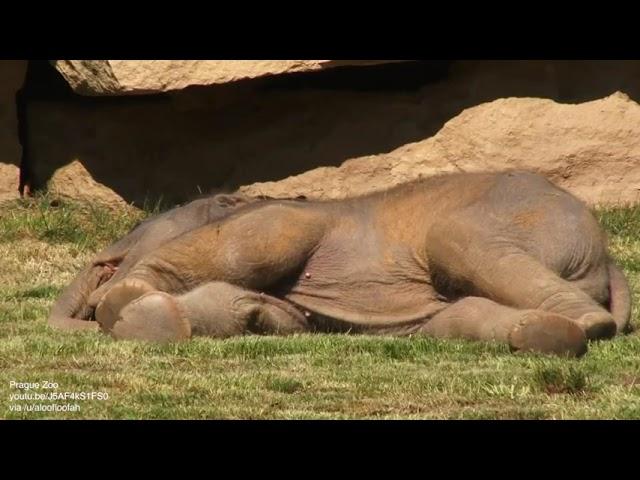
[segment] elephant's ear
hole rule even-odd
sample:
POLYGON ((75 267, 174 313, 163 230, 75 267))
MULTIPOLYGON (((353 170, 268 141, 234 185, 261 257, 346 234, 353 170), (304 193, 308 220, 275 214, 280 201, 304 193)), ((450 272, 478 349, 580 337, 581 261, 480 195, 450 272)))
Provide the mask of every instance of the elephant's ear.
POLYGON ((252 200, 250 198, 241 194, 236 193, 232 194, 219 194, 215 196, 215 204, 223 208, 232 208, 240 206, 248 203, 252 200))

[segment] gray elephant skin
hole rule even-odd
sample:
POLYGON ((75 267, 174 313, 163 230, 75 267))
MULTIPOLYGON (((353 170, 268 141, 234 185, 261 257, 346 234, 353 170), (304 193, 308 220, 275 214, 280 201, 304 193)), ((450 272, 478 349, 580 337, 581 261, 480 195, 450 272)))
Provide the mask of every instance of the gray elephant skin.
POLYGON ((444 174, 364 196, 334 201, 260 200, 231 195, 199 200, 149 220, 97 256, 65 291, 52 310, 49 324, 66 328, 97 328, 117 339, 176 341, 199 335, 221 338, 248 333, 282 335, 306 332, 344 332, 383 335, 413 335, 504 342, 515 352, 531 351, 578 357, 587 351, 589 340, 606 339, 629 330, 631 298, 627 281, 608 253, 606 236, 589 208, 574 196, 537 174, 520 171, 444 174))
POLYGON ((134 265, 146 254, 182 234, 217 220, 225 218, 229 212, 241 205, 258 200, 237 194, 222 194, 199 199, 187 204, 153 216, 139 223, 124 237, 97 254, 64 291, 52 308, 48 320, 49 326, 67 330, 99 330, 99 324, 85 321, 94 319, 95 304, 91 304, 92 295, 98 296, 112 283, 125 276, 129 269, 134 265))

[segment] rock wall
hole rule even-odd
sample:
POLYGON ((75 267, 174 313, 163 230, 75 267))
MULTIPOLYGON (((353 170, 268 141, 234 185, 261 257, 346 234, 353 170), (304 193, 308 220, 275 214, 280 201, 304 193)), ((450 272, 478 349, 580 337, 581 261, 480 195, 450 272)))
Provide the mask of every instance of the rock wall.
POLYGON ((0 202, 8 199, 17 198, 19 194, 18 190, 19 168, 22 151, 18 138, 18 124, 16 106, 16 94, 23 84, 27 66, 27 61, 1 60, 0 65, 0 202))
POLYGON ((210 85, 221 84, 271 75, 299 72, 307 72, 342 66, 355 66, 370 65, 389 62, 384 60, 357 61, 319 60, 149 60, 143 61, 121 60, 59 60, 54 62, 56 68, 77 93, 88 95, 145 94, 180 90, 193 85, 210 85))
POLYGON ((636 203, 640 201, 640 106, 620 92, 604 99, 575 105, 563 105, 550 100, 527 98, 501 99, 466 110, 450 121, 433 137, 401 147, 389 153, 352 159, 337 167, 323 167, 276 182, 258 183, 240 188, 245 194, 281 197, 302 195, 318 199, 343 198, 385 189, 390 186, 445 172, 523 169, 539 172, 592 205, 636 203))
MULTIPOLYGON (((182 202, 202 193, 239 190, 252 194, 336 198, 377 190, 425 175, 454 170, 525 168, 540 171, 590 203, 637 202, 640 175, 639 137, 640 61, 464 61, 451 63, 446 74, 422 77, 406 69, 409 62, 356 69, 333 68, 324 73, 272 76, 267 70, 230 74, 220 67, 219 81, 258 75, 259 79, 212 85, 215 81, 190 73, 187 62, 170 75, 151 75, 161 63, 125 67, 111 60, 108 64, 57 62, 58 69, 97 69, 94 74, 64 75, 77 90, 116 96, 34 99, 27 108, 29 163, 35 187, 47 186, 59 195, 113 203, 182 202), (161 95, 117 96, 120 93, 138 93, 151 89, 161 95), (323 80, 328 72, 336 72, 329 83, 323 80)), ((307 66, 291 65, 288 71, 341 66, 335 61, 310 62, 307 66)))
MULTIPOLYGON (((185 99, 180 95, 134 99, 117 99, 112 103, 33 102, 29 107, 29 149, 35 185, 43 187, 57 170, 78 160, 96 181, 109 187, 127 201, 140 205, 147 201, 155 202, 160 197, 170 203, 181 202, 200 194, 220 190, 230 191, 258 181, 279 180, 323 165, 338 166, 347 159, 391 151, 407 143, 418 141, 435 133, 445 120, 438 112, 401 93, 338 92, 334 91, 274 91, 252 92, 231 103, 217 102, 214 97, 205 102, 197 103, 198 95, 185 99)), ((69 190, 59 183, 58 176, 48 184, 59 192, 69 190)))

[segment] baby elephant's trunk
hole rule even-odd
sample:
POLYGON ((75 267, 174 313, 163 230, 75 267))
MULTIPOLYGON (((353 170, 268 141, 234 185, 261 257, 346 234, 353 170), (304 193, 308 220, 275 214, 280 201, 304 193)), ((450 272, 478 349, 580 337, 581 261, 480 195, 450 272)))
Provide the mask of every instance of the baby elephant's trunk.
POLYGON ((630 318, 631 312, 631 295, 628 282, 620 268, 616 264, 611 261, 608 266, 610 282, 610 311, 616 323, 618 333, 629 333, 631 330, 630 318))
POLYGON ((93 329, 97 329, 97 323, 88 321, 92 314, 92 310, 88 304, 88 299, 91 293, 104 281, 105 273, 105 267, 102 265, 97 265, 91 264, 85 268, 63 292, 52 308, 48 320, 48 324, 53 327, 66 330, 93 329))

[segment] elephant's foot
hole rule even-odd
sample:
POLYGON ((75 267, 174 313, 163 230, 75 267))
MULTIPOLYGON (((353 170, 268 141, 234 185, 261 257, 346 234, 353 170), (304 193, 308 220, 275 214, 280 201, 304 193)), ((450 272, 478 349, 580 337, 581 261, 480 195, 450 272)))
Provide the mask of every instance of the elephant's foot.
POLYGON ((174 297, 166 293, 156 291, 142 296, 127 305, 121 310, 118 321, 112 326, 111 335, 117 339, 129 339, 162 342, 168 342, 188 339, 191 335, 191 328, 189 323, 182 314, 174 297))
POLYGON ((101 330, 106 333, 110 332, 117 321, 119 320, 121 311, 126 305, 145 294, 155 290, 152 286, 143 280, 133 279, 127 279, 117 284, 106 293, 96 308, 95 317, 100 326, 101 330))
POLYGON ((587 339, 583 330, 580 326, 568 318, 560 315, 538 311, 528 313, 524 320, 517 325, 509 334, 508 338, 511 350, 517 352, 531 352, 550 353, 563 356, 578 357, 584 355, 587 350, 587 339))
POLYGON ((583 315, 577 322, 583 328, 588 339, 594 340, 597 339, 609 339, 615 336, 617 331, 617 326, 612 316, 607 312, 594 312, 583 315))

